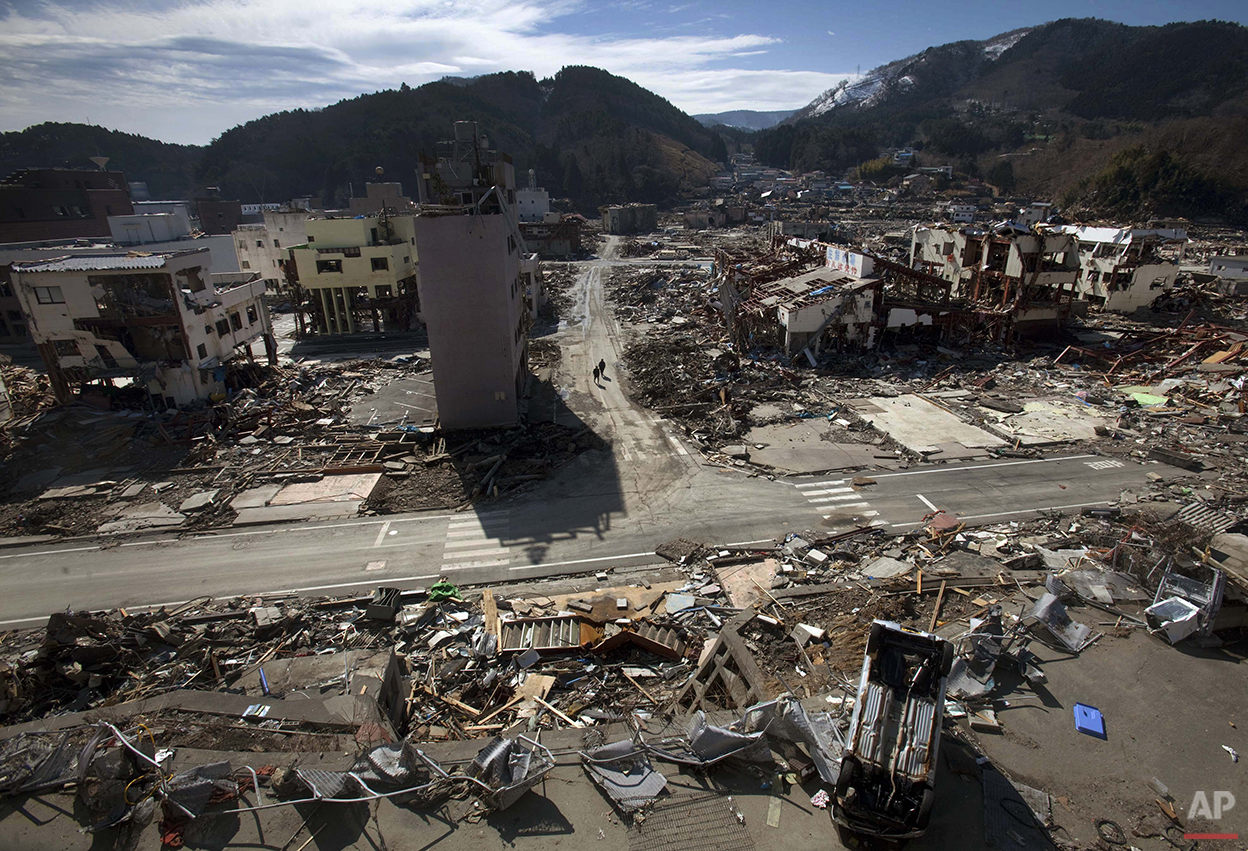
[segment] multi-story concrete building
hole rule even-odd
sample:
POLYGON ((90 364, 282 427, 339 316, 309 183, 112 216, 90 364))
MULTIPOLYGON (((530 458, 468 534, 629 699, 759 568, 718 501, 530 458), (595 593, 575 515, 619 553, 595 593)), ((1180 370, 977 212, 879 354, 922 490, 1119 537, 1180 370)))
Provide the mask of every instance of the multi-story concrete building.
POLYGON ((133 209, 125 176, 123 172, 62 169, 21 169, 0 180, 0 243, 82 237, 109 237, 108 217, 132 214, 133 209))
POLYGON ((200 228, 203 233, 213 235, 231 234, 243 222, 242 203, 237 200, 227 200, 213 196, 196 199, 196 209, 200 228))
POLYGON ((13 264, 12 281, 29 321, 30 333, 46 365, 52 388, 61 403, 71 401, 75 386, 126 378, 145 386, 158 406, 186 406, 227 391, 225 382, 230 360, 252 355, 251 344, 262 339, 271 363, 277 355, 262 284, 257 278, 226 286, 214 286, 207 249, 160 254, 86 256, 13 264))
POLYGON ((531 319, 521 267, 522 255, 515 224, 506 208, 496 208, 492 215, 466 209, 456 214, 426 214, 414 218, 416 245, 420 258, 420 308, 427 327, 440 422, 444 429, 479 428, 511 425, 519 420, 519 403, 527 384, 528 331, 531 319))
POLYGON ((524 188, 518 188, 516 192, 516 213, 518 221, 522 223, 531 222, 545 222, 550 211, 550 199, 547 190, 537 186, 535 169, 530 169, 528 173, 528 186, 524 188))
POLYGON ((159 213, 137 212, 131 215, 109 216, 108 223, 112 241, 118 245, 136 245, 165 242, 189 237, 192 230, 191 222, 184 209, 178 209, 159 213))
POLYGON ((412 215, 382 215, 357 218, 327 218, 306 221, 306 242, 287 249, 289 261, 286 271, 300 290, 306 290, 309 297, 306 332, 328 334, 411 330, 418 325, 420 303, 417 287, 417 247, 412 215))
POLYGON ((1000 325, 996 337, 1001 338, 1016 330, 1022 332, 1049 330, 1070 316, 1079 293, 1080 263, 1078 245, 1073 236, 1050 229, 1032 231, 1009 225, 999 225, 987 231, 930 227, 914 228, 909 266, 952 283, 951 296, 969 303, 982 310, 986 319, 993 316, 1000 325))
POLYGON ((1054 229, 1077 239, 1080 266, 1079 292, 1090 304, 1111 312, 1130 313, 1153 302, 1156 298, 1172 288, 1179 273, 1187 238, 1186 230, 1181 228, 1132 228, 1088 227, 1065 225, 1054 229))
POLYGON ((352 197, 349 202, 349 209, 352 215, 367 215, 380 213, 384 210, 390 213, 401 213, 413 211, 414 206, 410 198, 403 195, 401 182, 368 182, 366 186, 366 193, 364 197, 352 197))
POLYGON ((601 209, 604 233, 615 235, 625 235, 651 232, 657 229, 657 207, 653 204, 635 204, 608 206, 601 209))
POLYGON ((305 209, 283 209, 263 211, 264 224, 244 224, 232 233, 240 271, 258 271, 271 291, 278 291, 284 284, 283 262, 289 259, 288 248, 307 243, 307 223, 311 214, 305 209))

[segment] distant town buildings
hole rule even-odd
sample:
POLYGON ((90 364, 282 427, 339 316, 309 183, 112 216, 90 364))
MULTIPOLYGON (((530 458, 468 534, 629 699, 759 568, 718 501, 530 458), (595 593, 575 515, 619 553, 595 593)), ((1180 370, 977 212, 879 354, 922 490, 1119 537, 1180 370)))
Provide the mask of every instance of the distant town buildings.
POLYGON ((125 176, 122 172, 63 169, 21 169, 0 180, 0 243, 84 237, 110 237, 108 217, 127 215, 134 213, 125 176))

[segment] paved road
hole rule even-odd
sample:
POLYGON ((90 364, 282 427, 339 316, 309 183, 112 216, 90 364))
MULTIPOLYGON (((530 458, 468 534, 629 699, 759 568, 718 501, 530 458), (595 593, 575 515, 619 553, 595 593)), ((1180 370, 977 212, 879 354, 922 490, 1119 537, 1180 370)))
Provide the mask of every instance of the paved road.
POLYGON ((935 507, 961 514, 972 523, 1019 519, 1040 510, 1102 504, 1117 498, 1121 489, 1144 482, 1143 467, 1090 455, 1036 462, 1000 462, 873 474, 876 484, 858 490, 840 476, 778 482, 704 465, 671 426, 629 402, 619 370, 621 335, 601 290, 604 269, 616 264, 614 239, 600 260, 581 264, 573 316, 555 338, 565 354, 556 380, 572 413, 610 443, 610 450, 586 452, 529 493, 460 514, 434 513, 203 534, 180 539, 168 536, 101 545, 89 543, 0 550, 0 628, 35 624, 55 610, 176 603, 203 595, 222 597, 285 591, 316 593, 363 593, 378 585, 421 586, 443 574, 462 585, 496 583, 654 563, 653 548, 675 536, 729 543, 763 542, 788 532, 820 527, 837 531, 870 522, 902 532, 935 507), (595 384, 590 373, 600 358, 608 361, 607 380, 595 384))
POLYGON ((981 462, 884 473, 868 473, 876 484, 854 487, 851 478, 822 477, 788 482, 827 518, 825 525, 852 525, 859 521, 901 532, 922 524, 924 516, 939 510, 956 515, 972 526, 1032 518, 1048 511, 1076 511, 1082 508, 1105 506, 1117 500, 1122 490, 1142 485, 1146 469, 1137 463, 1087 454, 1034 460, 981 462))

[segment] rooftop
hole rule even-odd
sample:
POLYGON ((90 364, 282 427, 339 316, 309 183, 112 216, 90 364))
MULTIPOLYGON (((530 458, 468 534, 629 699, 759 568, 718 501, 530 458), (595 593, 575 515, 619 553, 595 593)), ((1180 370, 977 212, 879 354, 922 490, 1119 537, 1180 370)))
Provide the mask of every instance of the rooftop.
POLYGON ((14 270, 24 272, 65 272, 154 269, 163 268, 170 258, 207 251, 204 249, 195 249, 187 251, 144 254, 133 253, 96 256, 66 256, 38 262, 14 264, 14 270))

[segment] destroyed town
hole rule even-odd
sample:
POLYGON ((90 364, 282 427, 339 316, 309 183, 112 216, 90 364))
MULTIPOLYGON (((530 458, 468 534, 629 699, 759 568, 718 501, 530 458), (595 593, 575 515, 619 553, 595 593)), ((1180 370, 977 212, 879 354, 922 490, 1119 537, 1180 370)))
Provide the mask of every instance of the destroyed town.
POLYGON ((1248 103, 1248 9, 1212 0, 1168 11, 1109 1, 1092 20, 1074 3, 1038 10, 904 4, 888 23, 872 10, 723 6, 499 7, 522 23, 488 23, 461 1, 386 10, 262 7, 255 1, 78 7, 52 0, 6 10, 0 165, 0 849, 327 851, 893 849, 1028 851, 1248 850, 1248 103))

